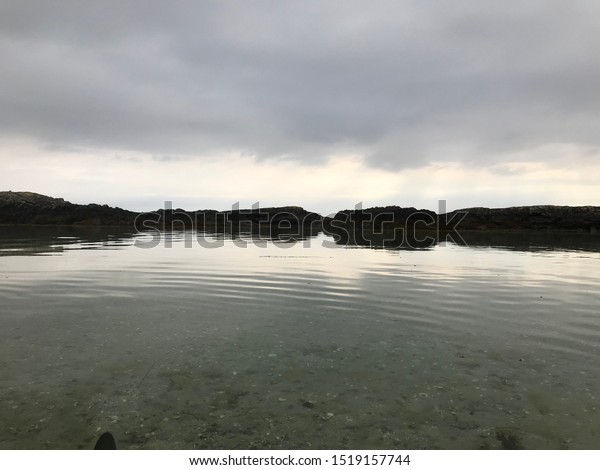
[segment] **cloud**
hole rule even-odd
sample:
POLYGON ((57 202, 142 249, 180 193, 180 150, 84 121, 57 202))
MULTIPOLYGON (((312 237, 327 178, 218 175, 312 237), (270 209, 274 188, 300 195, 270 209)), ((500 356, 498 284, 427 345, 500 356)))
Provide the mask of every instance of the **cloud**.
POLYGON ((220 154, 203 160, 158 158, 143 153, 126 151, 117 154, 95 150, 90 148, 55 150, 39 155, 37 146, 31 143, 1 141, 0 149, 0 187, 16 191, 30 190, 78 203, 105 203, 133 210, 151 211, 164 206, 164 201, 173 201, 173 206, 191 210, 208 208, 226 210, 239 201, 240 207, 248 208, 258 201, 262 207, 299 205, 326 215, 362 202, 363 207, 398 205, 437 210, 439 199, 446 199, 448 210, 478 206, 498 207, 535 204, 588 205, 600 200, 600 187, 597 183, 597 176, 600 172, 600 160, 590 161, 573 146, 557 149, 553 147, 540 149, 541 155, 551 155, 548 163, 537 153, 527 162, 525 154, 513 153, 506 161, 487 166, 441 161, 393 172, 371 166, 361 155, 344 155, 313 164, 288 160, 278 161, 237 154, 220 154))
POLYGON ((115 152, 141 152, 161 158, 212 158, 216 155, 244 154, 262 160, 275 158, 308 165, 325 164, 336 155, 362 155, 366 165, 394 171, 420 167, 439 161, 461 161, 468 165, 487 166, 506 161, 514 152, 530 152, 532 158, 549 159, 539 149, 549 145, 572 145, 596 159, 600 145, 600 95, 596 92, 600 76, 599 4, 582 0, 569 2, 532 0, 495 3, 471 1, 312 1, 295 2, 261 1, 119 1, 87 2, 60 0, 54 2, 14 0, 0 4, 0 108, 0 132, 4 138, 35 138, 42 146, 95 148, 115 152))

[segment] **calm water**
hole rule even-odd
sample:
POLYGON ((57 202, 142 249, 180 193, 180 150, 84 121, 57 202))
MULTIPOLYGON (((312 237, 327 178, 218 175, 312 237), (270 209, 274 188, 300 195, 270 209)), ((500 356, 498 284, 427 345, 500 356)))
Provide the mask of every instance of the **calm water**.
POLYGON ((472 240, 471 246, 441 245, 418 251, 335 247, 322 235, 296 243, 272 241, 240 247, 240 239, 208 237, 207 241, 223 245, 214 249, 197 245, 189 232, 169 234, 152 250, 134 244, 149 241, 149 236, 68 229, 23 229, 0 227, 0 448, 91 448, 100 431, 112 430, 122 448, 499 448, 503 445, 530 448, 600 448, 600 236, 585 235, 489 235, 472 240))

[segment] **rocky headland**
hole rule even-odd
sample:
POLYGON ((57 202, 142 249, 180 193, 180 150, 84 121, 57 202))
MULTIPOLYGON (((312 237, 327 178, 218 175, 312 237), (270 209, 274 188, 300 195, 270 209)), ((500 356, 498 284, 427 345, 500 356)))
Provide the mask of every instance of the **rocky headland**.
POLYGON ((82 205, 70 203, 61 198, 55 198, 31 192, 22 192, 2 191, 0 195, 0 225, 60 225, 83 226, 117 226, 134 228, 139 230, 148 229, 213 228, 229 226, 244 230, 247 226, 267 226, 279 228, 283 230, 301 226, 320 226, 322 218, 320 215, 296 206, 225 211, 207 210, 188 211, 181 209, 160 209, 150 212, 135 212, 105 205, 91 204, 82 205))
POLYGON ((460 217, 460 213, 466 214, 458 226, 463 230, 559 230, 597 232, 600 228, 600 206, 570 206, 536 205, 534 206, 527 206, 491 209, 480 207, 471 208, 450 212, 447 217, 460 217))
POLYGON ((593 233, 600 231, 600 206, 564 206, 542 205, 493 209, 480 207, 457 210, 444 214, 437 214, 433 211, 395 206, 377 207, 355 210, 343 210, 331 217, 325 217, 296 206, 224 211, 208 210, 188 211, 181 209, 161 209, 152 212, 142 213, 96 204, 74 204, 64 200, 29 192, 0 191, 0 224, 9 225, 123 226, 138 229, 208 228, 231 227, 242 229, 246 227, 269 227, 283 230, 309 226, 311 230, 323 230, 328 233, 345 235, 359 229, 369 233, 383 233, 389 230, 403 228, 412 231, 511 231, 524 230, 537 231, 544 230, 575 231, 593 233))
POLYGON ((120 208, 110 207, 106 205, 90 204, 85 205, 73 204, 61 198, 55 198, 31 192, 22 192, 2 191, 0 195, 0 224, 56 225, 119 226, 132 225, 137 214, 120 208))

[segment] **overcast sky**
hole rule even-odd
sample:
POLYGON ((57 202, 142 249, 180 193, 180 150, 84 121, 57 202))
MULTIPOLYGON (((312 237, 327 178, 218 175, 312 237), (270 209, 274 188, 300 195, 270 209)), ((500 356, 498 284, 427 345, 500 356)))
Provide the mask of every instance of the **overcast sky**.
POLYGON ((186 209, 228 208, 237 201, 247 207, 258 200, 264 206, 296 204, 323 213, 354 206, 397 205, 436 209, 438 199, 447 199, 449 208, 541 204, 600 205, 600 1, 477 0, 273 1, 66 1, 0 0, 0 190, 29 190, 82 203, 99 202, 139 210, 158 209, 166 199, 186 209))

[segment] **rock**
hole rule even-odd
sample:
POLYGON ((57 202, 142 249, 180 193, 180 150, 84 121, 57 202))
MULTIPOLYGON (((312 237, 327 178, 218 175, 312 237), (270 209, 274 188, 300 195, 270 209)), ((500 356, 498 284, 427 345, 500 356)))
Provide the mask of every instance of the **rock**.
POLYGON ((419 233, 424 231, 447 230, 467 231, 522 230, 537 231, 541 230, 578 231, 597 234, 600 227, 600 206, 558 206, 546 205, 513 207, 497 209, 474 207, 439 215, 432 211, 409 207, 391 206, 354 210, 344 210, 326 218, 297 206, 289 206, 242 210, 220 211, 210 210, 186 211, 182 209, 160 209, 154 212, 138 213, 107 205, 89 204, 85 205, 73 204, 61 198, 55 198, 31 192, 2 191, 0 195, 0 224, 127 226, 142 229, 215 228, 225 232, 251 231, 262 234, 262 228, 269 230, 268 235, 299 237, 316 235, 322 230, 336 239, 336 243, 381 246, 395 246, 407 241, 413 247, 427 247, 432 244, 432 239, 419 233), (390 230, 404 228, 393 234, 401 239, 390 239, 390 230), (454 217, 454 222, 446 223, 454 217))
POLYGON ((594 206, 560 206, 542 205, 540 206, 527 206, 496 209, 478 207, 449 212, 448 218, 455 216, 460 212, 467 213, 459 225, 459 229, 466 230, 577 230, 593 233, 600 225, 600 207, 594 206))
POLYGON ((213 210, 186 211, 182 209, 161 209, 152 212, 138 213, 107 205, 91 204, 83 205, 73 204, 61 198, 55 198, 31 192, 0 191, 0 224, 57 225, 112 226, 127 226, 141 230, 152 228, 166 230, 197 227, 221 228, 224 232, 234 232, 242 230, 259 231, 263 228, 286 232, 291 230, 291 235, 300 235, 301 230, 305 227, 316 235, 320 229, 322 217, 317 214, 296 206, 291 206, 220 212, 213 210))
POLYGON ((524 448, 520 438, 514 431, 506 429, 498 429, 495 434, 496 440, 500 441, 501 445, 504 450, 516 450, 524 448))
POLYGON ((61 198, 54 198, 30 192, 0 192, 0 224, 26 224, 49 225, 125 225, 132 226, 136 213, 117 208, 112 208, 105 205, 101 206, 96 204, 80 205, 68 202, 61 198))

